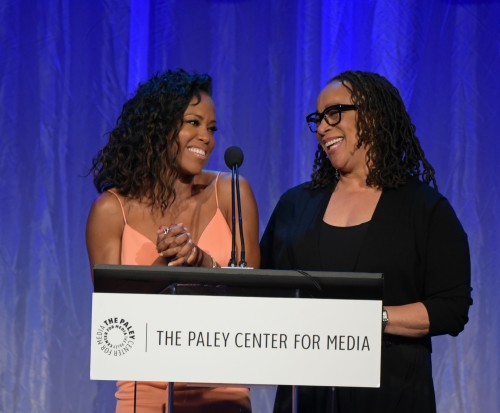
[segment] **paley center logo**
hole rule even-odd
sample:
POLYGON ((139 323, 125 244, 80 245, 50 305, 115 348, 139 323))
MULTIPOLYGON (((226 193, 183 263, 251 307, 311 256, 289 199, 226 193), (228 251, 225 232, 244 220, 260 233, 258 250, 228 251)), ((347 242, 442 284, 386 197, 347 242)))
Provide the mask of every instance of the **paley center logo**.
POLYGON ((121 356, 129 352, 133 347, 135 343, 135 332, 133 326, 125 319, 118 317, 112 317, 103 321, 98 327, 95 338, 100 349, 102 351, 106 354, 112 356, 121 356))

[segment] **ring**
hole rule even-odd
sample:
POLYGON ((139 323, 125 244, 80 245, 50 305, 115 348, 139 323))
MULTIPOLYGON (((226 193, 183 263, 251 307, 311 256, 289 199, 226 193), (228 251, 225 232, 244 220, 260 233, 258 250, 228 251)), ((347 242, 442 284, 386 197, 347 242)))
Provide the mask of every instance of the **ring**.
POLYGON ((163 234, 167 235, 169 233, 170 229, 171 228, 167 228, 163 230, 163 234))

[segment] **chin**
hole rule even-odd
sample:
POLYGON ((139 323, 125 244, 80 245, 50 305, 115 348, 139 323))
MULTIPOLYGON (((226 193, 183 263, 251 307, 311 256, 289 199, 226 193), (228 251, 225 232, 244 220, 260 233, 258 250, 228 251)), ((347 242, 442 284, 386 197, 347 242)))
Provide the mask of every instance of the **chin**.
POLYGON ((184 168, 180 169, 179 174, 180 177, 190 177, 198 175, 202 173, 203 171, 203 167, 199 167, 195 168, 184 168))

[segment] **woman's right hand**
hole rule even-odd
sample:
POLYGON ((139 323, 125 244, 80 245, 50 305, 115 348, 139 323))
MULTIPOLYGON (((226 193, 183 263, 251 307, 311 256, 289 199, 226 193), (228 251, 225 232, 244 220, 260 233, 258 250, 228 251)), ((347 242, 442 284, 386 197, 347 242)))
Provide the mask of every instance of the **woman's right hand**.
POLYGON ((204 258, 204 253, 192 240, 191 235, 186 227, 181 223, 165 227, 167 226, 161 226, 157 233, 157 249, 158 253, 168 266, 201 266, 204 258))

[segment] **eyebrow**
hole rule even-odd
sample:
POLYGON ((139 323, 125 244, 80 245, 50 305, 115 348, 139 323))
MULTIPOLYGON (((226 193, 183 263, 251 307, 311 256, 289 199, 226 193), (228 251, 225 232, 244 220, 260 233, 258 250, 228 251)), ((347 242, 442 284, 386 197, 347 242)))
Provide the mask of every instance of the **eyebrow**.
MULTIPOLYGON (((192 116, 196 117, 201 120, 205 120, 205 118, 201 115, 194 113, 185 113, 184 116, 192 116)), ((217 123, 216 119, 213 119, 213 120, 209 122, 212 123, 212 122, 216 124, 217 123)))

